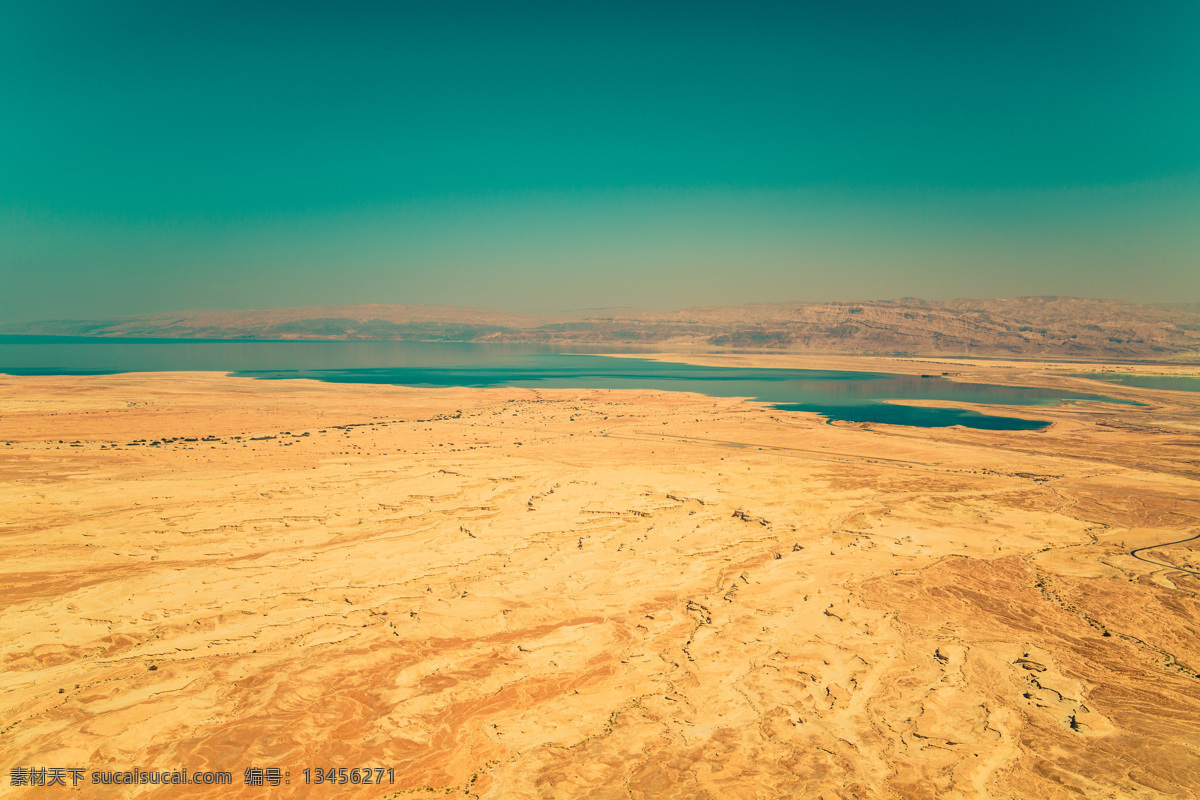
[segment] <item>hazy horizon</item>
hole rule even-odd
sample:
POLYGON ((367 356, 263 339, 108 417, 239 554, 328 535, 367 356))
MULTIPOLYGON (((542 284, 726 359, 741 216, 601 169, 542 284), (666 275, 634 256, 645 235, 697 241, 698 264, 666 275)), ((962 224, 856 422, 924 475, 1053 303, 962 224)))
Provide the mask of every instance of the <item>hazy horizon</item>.
POLYGON ((731 12, 710 6, 567 8, 548 4, 416 6, 368 3, 334 9, 304 4, 165 6, 149 3, 16 2, 0 11, 0 64, 11 78, 0 87, 7 122, 0 136, 0 322, 90 318, 195 309, 238 309, 357 303, 456 305, 541 313, 605 306, 665 310, 756 302, 1067 295, 1144 302, 1200 302, 1200 7, 1178 1, 1132 11, 1120 4, 965 6, 935 2, 915 9, 865 1, 833 7, 754 3, 731 12))
POLYGON ((1151 301, 1140 303, 1113 298, 1060 295, 1025 295, 1017 296, 927 298, 919 297, 832 298, 825 300, 793 300, 783 299, 732 304, 710 304, 683 306, 592 306, 550 309, 542 311, 524 311, 495 306, 436 303, 384 303, 376 301, 356 301, 341 303, 308 303, 291 306, 218 306, 165 308, 143 312, 92 317, 20 319, 12 320, 14 324, 63 321, 109 320, 123 318, 143 318, 190 313, 226 313, 295 310, 309 308, 348 308, 368 306, 460 309, 466 311, 476 311, 527 316, 534 319, 591 312, 626 311, 646 312, 650 314, 674 314, 692 309, 715 308, 732 308, 745 306, 855 304, 893 303, 902 305, 907 301, 936 304, 943 302, 986 302, 1011 300, 1064 299, 1101 302, 1127 303, 1156 307, 1187 307, 1200 305, 1189 301, 1151 301))

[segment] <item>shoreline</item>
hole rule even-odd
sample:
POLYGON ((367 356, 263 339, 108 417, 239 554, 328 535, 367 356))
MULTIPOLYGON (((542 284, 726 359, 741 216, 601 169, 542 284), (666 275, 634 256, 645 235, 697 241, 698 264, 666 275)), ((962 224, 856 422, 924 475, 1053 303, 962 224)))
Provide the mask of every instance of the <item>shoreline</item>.
MULTIPOLYGON (((235 378, 213 373, 149 373, 67 378, 0 378, 0 500, 8 511, 0 531, 4 613, 1 618, 0 753, 11 766, 232 770, 235 786, 189 787, 189 797, 253 796, 239 772, 249 766, 290 768, 293 782, 280 796, 303 796, 300 769, 341 764, 395 769, 394 791, 447 790, 487 797, 587 796, 605 785, 627 786, 637 795, 739 796, 760 786, 777 795, 909 795, 933 784, 965 797, 1052 796, 1066 785, 1133 795, 1167 779, 1195 794, 1194 744, 1200 741, 1199 647, 1187 631, 1195 613, 1197 542, 1166 547, 1193 526, 1200 400, 1136 389, 1151 406, 1037 406, 1055 424, 1045 431, 1011 432, 840 424, 729 398, 651 391, 409 387, 235 378), (1156 566, 1128 555, 1146 546, 1156 566)), ((345 786, 346 797, 376 796, 375 787, 345 786)))

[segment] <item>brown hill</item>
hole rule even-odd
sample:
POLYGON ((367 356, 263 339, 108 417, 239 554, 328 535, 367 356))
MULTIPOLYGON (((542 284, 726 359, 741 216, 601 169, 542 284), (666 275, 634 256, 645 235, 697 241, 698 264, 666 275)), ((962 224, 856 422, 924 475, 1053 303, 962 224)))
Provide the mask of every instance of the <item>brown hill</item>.
POLYGON ((855 303, 780 303, 692 308, 674 312, 652 312, 634 308, 596 309, 549 315, 517 314, 498 310, 447 306, 366 304, 242 310, 199 310, 92 320, 58 320, 0 326, 1 333, 125 337, 393 340, 671 345, 746 348, 828 353, 1127 358, 1192 358, 1200 356, 1200 305, 1183 303, 1150 305, 1067 297, 1024 297, 1000 299, 929 301, 911 298, 855 303))

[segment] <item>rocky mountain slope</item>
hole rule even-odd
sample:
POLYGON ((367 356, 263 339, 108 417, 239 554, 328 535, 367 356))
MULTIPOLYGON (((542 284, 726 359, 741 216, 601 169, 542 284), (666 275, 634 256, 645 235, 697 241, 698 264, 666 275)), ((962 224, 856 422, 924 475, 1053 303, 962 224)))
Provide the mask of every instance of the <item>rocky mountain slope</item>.
POLYGON ((1188 358, 1200 356, 1200 304, 1143 304, 1056 296, 1000 299, 932 301, 911 298, 855 303, 782 303, 692 308, 674 312, 655 312, 638 309, 596 309, 545 315, 519 314, 496 310, 446 306, 362 304, 269 309, 188 311, 95 320, 58 320, 0 326, 0 333, 124 337, 400 340, 708 346, 830 353, 911 354, 1125 358, 1188 358))

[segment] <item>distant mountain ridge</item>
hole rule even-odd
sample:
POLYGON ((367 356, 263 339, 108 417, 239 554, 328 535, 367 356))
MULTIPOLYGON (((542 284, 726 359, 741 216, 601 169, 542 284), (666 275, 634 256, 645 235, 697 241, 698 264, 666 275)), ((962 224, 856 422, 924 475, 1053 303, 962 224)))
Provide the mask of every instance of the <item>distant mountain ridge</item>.
POLYGON ((54 320, 0 326, 0 333, 116 337, 317 340, 385 340, 573 344, 629 344, 663 346, 708 346, 822 353, 1068 357, 1091 358, 1200 358, 1200 303, 1137 304, 1119 301, 1054 296, 936 301, 909 298, 882 301, 810 303, 775 303, 691 308, 673 312, 655 312, 632 308, 608 308, 539 315, 454 306, 362 304, 238 310, 197 310, 90 320, 54 320))

